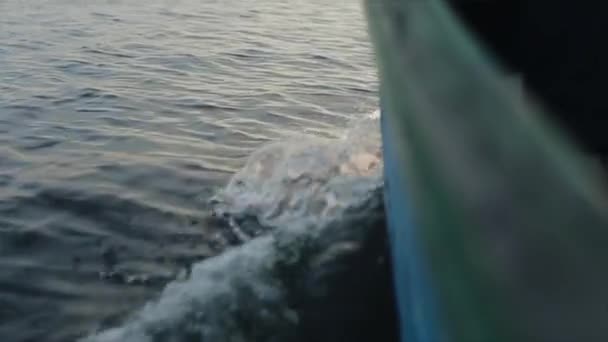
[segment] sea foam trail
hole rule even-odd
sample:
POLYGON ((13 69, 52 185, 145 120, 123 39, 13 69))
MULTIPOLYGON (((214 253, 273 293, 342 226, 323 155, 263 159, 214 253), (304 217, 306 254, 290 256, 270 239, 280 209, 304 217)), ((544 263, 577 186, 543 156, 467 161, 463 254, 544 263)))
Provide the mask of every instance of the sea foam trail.
POLYGON ((387 340, 395 337, 389 271, 386 255, 382 201, 382 164, 380 152, 377 114, 355 121, 341 139, 306 138, 268 145, 253 154, 245 166, 213 200, 215 214, 229 221, 232 233, 245 243, 194 266, 188 279, 170 283, 155 301, 149 303, 122 325, 87 337, 83 341, 110 342, 125 341, 142 342, 165 341, 331 341, 380 339, 387 340))

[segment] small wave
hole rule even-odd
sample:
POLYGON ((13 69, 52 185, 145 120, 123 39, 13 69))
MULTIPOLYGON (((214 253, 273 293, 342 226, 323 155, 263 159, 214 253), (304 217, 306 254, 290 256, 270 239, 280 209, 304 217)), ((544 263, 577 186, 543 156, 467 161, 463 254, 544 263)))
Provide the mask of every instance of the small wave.
POLYGON ((29 151, 44 149, 50 148, 60 144, 62 140, 50 137, 36 136, 26 136, 21 138, 17 141, 17 145, 20 150, 29 151))
POLYGON ((81 50, 85 53, 104 55, 112 57, 125 58, 134 58, 135 56, 125 53, 112 51, 108 51, 97 48, 93 48, 84 46, 81 50))
POLYGON ((211 200, 215 216, 229 223, 222 235, 238 239, 240 245, 194 265, 188 279, 170 283, 155 301, 149 303, 122 325, 87 337, 82 341, 93 342, 128 341, 141 342, 164 341, 296 341, 391 340, 395 336, 392 293, 387 262, 382 195, 382 166, 378 130, 378 114, 371 114, 355 122, 340 139, 300 137, 266 146, 252 155, 243 169, 235 175, 226 187, 211 200))

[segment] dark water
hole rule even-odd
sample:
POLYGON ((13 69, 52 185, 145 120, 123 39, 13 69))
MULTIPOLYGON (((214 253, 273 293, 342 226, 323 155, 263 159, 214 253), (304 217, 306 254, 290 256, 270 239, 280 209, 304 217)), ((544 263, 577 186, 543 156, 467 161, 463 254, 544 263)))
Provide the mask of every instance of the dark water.
MULTIPOLYGON (((182 279, 189 288, 200 289, 209 267, 228 274, 242 266, 231 266, 218 262, 199 262, 237 245, 247 245, 243 255, 259 249, 270 251, 263 241, 245 241, 262 232, 236 228, 235 217, 251 216, 262 226, 280 226, 312 217, 331 217, 316 227, 342 221, 344 210, 316 212, 281 208, 283 215, 266 215, 288 194, 301 193, 302 188, 277 187, 291 170, 306 168, 319 172, 323 165, 343 163, 339 153, 353 154, 343 141, 354 121, 371 113, 376 106, 375 71, 359 2, 348 0, 259 0, 148 1, 0 0, 0 221, 0 341, 70 341, 106 328, 125 326, 127 318, 157 299, 171 301, 170 287, 161 293, 167 283, 182 279), (295 150, 302 157, 282 171, 254 177, 253 188, 226 191, 232 197, 220 218, 212 216, 209 201, 240 170, 241 176, 249 171, 242 169, 251 153, 271 142, 299 147, 303 139, 309 139, 311 148, 295 150), (250 194, 267 193, 266 202, 250 194)), ((301 195, 304 202, 320 193, 337 203, 350 203, 380 187, 378 178, 360 171, 350 183, 338 182, 335 174, 325 173, 316 193, 301 195), (348 190, 348 200, 332 188, 333 182, 348 190), (353 190, 364 184, 361 195, 353 190)), ((376 122, 371 118, 363 133, 376 132, 376 122)), ((180 340, 157 337, 150 339, 129 337, 128 341, 180 340)), ((376 138, 369 137, 364 145, 374 151, 376 138)), ((198 321, 182 318, 172 328, 198 321)), ((288 238, 286 243, 293 249, 299 248, 288 238)), ((282 150, 283 165, 289 154, 282 150)), ((204 301, 196 294, 189 299, 204 301)), ((259 260, 279 259, 274 255, 259 260)))

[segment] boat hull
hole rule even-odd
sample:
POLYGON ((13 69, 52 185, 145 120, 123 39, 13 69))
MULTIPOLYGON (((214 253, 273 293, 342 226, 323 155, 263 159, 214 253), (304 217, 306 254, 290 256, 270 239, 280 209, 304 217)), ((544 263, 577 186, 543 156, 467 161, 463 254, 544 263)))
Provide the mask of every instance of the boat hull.
POLYGON ((442 0, 367 0, 366 5, 370 30, 376 53, 380 82, 383 147, 385 166, 385 197, 392 252, 402 340, 410 342, 452 341, 461 342, 490 341, 559 341, 608 340, 608 313, 604 309, 608 303, 608 265, 606 203, 599 176, 581 157, 577 147, 551 122, 540 108, 522 100, 520 91, 507 83, 499 67, 466 32, 442 0))

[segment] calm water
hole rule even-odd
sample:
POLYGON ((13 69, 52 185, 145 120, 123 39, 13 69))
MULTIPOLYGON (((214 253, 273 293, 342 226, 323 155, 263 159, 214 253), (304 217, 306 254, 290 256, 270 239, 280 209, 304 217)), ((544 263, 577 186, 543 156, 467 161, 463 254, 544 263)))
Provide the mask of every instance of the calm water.
MULTIPOLYGON (((241 176, 250 172, 243 168, 251 153, 271 142, 315 141, 289 170, 310 167, 314 172, 342 157, 326 155, 343 141, 354 121, 371 113, 377 105, 374 64, 358 0, 184 0, 122 0, 100 1, 56 0, 0 0, 0 218, 0 341, 70 341, 106 328, 124 327, 126 319, 155 298, 172 298, 163 287, 182 278, 193 289, 202 281, 189 278, 192 263, 209 268, 204 260, 261 233, 235 229, 234 220, 213 217, 209 201, 239 170, 241 176)), ((292 191, 256 180, 258 188, 248 188, 245 194, 270 193, 283 195, 292 191)), ((239 197, 228 188, 232 203, 246 203, 247 211, 259 204, 259 198, 239 197)), ((262 225, 281 225, 301 219, 290 214, 281 221, 263 220, 262 225)), ((246 250, 270 249, 252 240, 246 250)), ((217 262, 213 265, 229 274, 234 267, 217 262)), ((377 130, 372 118, 361 133, 377 130)), ((356 189, 357 184, 369 184, 358 179, 343 188, 356 189)), ((231 212, 246 210, 239 206, 222 210, 231 212)), ((353 189, 348 196, 360 196, 353 189)), ((269 208, 259 209, 253 216, 269 208)))

